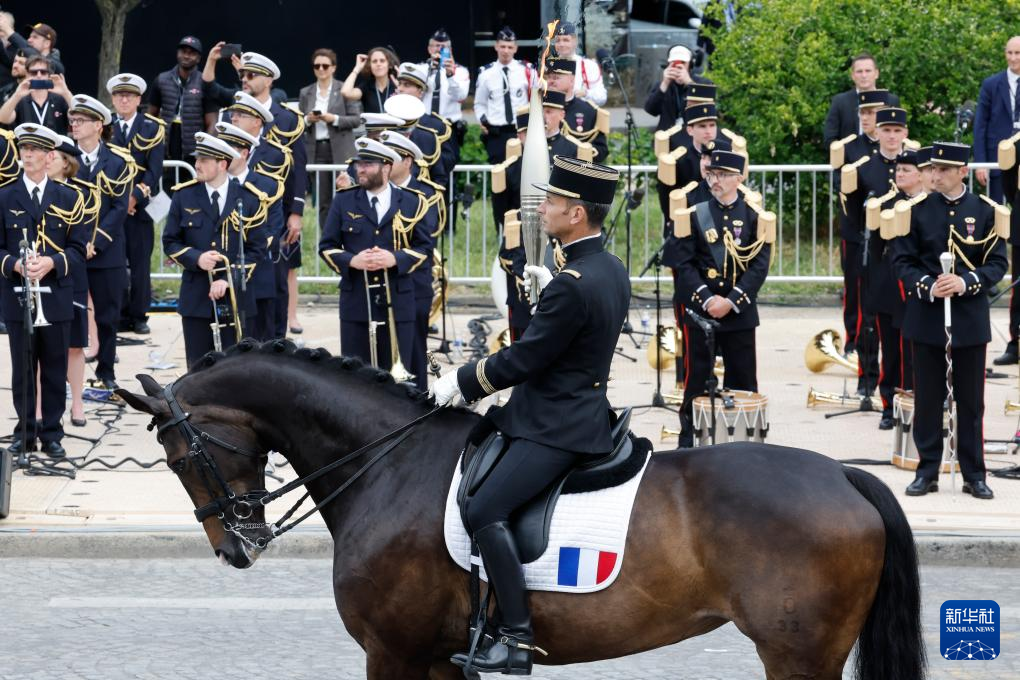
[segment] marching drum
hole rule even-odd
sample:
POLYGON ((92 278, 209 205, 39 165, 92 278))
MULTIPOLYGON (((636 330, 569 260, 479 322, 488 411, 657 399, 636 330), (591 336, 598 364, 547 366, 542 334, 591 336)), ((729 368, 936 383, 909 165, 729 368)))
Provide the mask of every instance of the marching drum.
MULTIPOLYGON (((715 438, 716 443, 743 441, 763 442, 768 432, 768 400, 766 396, 755 392, 740 390, 726 390, 715 398, 716 419, 715 438)), ((712 410, 709 396, 699 396, 694 399, 692 405, 692 418, 696 446, 711 445, 712 410)))
MULTIPOLYGON (((903 469, 916 470, 919 464, 919 456, 912 435, 912 424, 914 417, 914 395, 908 391, 895 394, 893 404, 893 416, 895 421, 892 460, 893 465, 903 469)), ((944 452, 943 461, 940 467, 940 472, 950 472, 950 465, 946 458, 949 452, 944 452)), ((948 428, 948 415, 944 413, 943 427, 948 428)), ((955 468, 959 471, 958 461, 955 468)))

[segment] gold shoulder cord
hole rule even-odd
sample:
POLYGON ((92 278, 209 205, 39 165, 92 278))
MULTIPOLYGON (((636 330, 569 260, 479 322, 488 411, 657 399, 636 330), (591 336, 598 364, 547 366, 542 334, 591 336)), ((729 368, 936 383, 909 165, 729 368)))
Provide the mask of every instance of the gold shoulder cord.
POLYGON ((291 149, 287 146, 267 138, 267 141, 275 148, 279 149, 283 155, 283 161, 279 164, 271 164, 264 161, 260 161, 256 169, 263 174, 268 176, 281 182, 285 182, 293 165, 293 157, 291 149))
POLYGON ((948 239, 948 249, 954 256, 952 271, 955 275, 955 258, 960 258, 971 270, 975 270, 976 268, 965 255, 960 245, 961 243, 970 246, 985 246, 982 256, 981 265, 985 262, 989 253, 1000 238, 993 228, 986 237, 980 240, 976 240, 972 237, 966 237, 959 233, 955 228, 951 228, 948 239))
POLYGON ((427 199, 427 204, 430 208, 434 204, 437 208, 437 230, 429 236, 435 237, 439 235, 445 228, 447 218, 445 201, 443 195, 437 191, 431 197, 427 199))
POLYGON ((421 194, 416 194, 418 201, 415 214, 410 217, 405 217, 399 210, 395 213, 392 221, 393 243, 394 252, 406 248, 410 248, 410 235, 417 223, 425 216, 429 209, 431 204, 421 194))
POLYGON ((434 129, 424 126, 419 123, 416 123, 415 127, 419 129, 424 130, 432 134, 436 140, 436 146, 434 152, 431 154, 423 154, 423 161, 430 166, 438 160, 441 152, 441 145, 449 136, 448 132, 445 137, 441 138, 439 133, 434 129))
POLYGON ((561 122, 561 131, 564 135, 576 140, 583 142, 590 142, 597 136, 600 131, 595 127, 585 131, 577 131, 570 127, 565 120, 561 122))
POLYGON ((131 146, 136 150, 140 152, 146 152, 164 142, 165 138, 165 123, 162 119, 156 118, 148 114, 144 114, 146 118, 157 123, 157 130, 153 137, 149 138, 145 138, 140 134, 136 134, 131 141, 131 146))
POLYGON ((255 172, 263 176, 269 177, 271 179, 276 183, 276 192, 271 196, 269 196, 270 205, 282 197, 285 188, 283 179, 276 175, 264 171, 260 168, 256 168, 255 172))
POLYGON ((427 162, 423 159, 421 160, 414 160, 419 169, 418 178, 421 181, 431 184, 432 186, 439 187, 439 185, 433 182, 430 177, 429 166, 427 162))
POLYGON ((138 167, 130 153, 121 147, 113 145, 107 145, 111 151, 125 162, 125 166, 117 178, 111 178, 102 171, 97 175, 95 180, 100 192, 112 197, 119 197, 130 191, 134 178, 138 171, 138 167))
POLYGON ((290 131, 285 131, 274 125, 267 136, 271 140, 289 147, 303 135, 305 128, 304 119, 301 113, 296 111, 286 104, 281 104, 282 107, 295 114, 297 123, 294 129, 290 131))
POLYGON ((100 192, 97 186, 84 180, 75 178, 75 185, 72 185, 79 194, 81 198, 81 223, 89 222, 93 223, 92 233, 89 243, 94 246, 99 231, 99 217, 101 209, 101 199, 100 192))
POLYGON ((0 186, 6 185, 17 178, 19 173, 19 157, 17 148, 15 135, 11 131, 4 129, 0 129, 0 135, 6 143, 6 147, 0 160, 0 186))

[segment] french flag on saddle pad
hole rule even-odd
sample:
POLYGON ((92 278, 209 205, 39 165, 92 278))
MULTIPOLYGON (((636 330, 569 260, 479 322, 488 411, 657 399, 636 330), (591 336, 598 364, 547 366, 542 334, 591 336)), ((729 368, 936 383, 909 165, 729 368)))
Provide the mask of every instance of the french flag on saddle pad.
POLYGON ((558 571, 557 585, 571 587, 589 587, 601 584, 612 576, 618 557, 617 553, 587 548, 569 547, 562 546, 559 550, 558 571))

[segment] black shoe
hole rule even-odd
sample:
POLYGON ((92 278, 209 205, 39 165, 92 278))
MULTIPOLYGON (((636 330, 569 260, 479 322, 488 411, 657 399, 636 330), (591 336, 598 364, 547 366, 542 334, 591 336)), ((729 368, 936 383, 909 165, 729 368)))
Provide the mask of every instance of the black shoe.
POLYGON ((99 380, 105 389, 113 391, 119 388, 119 386, 116 381, 112 378, 108 378, 99 380))
POLYGON ((922 496, 932 492, 938 492, 938 483, 936 479, 929 480, 922 477, 917 477, 906 489, 906 495, 911 496, 922 496))
POLYGON ((139 320, 134 322, 133 326, 133 330, 135 334, 146 335, 150 333, 150 328, 145 320, 139 320))
POLYGON ((993 359, 993 364, 998 366, 1009 365, 1020 363, 1020 357, 1018 357, 1018 345, 1016 341, 1012 341, 1007 344, 1005 351, 999 356, 993 359))
MULTIPOLYGON (((12 456, 19 456, 22 452, 22 441, 19 436, 7 449, 12 456)), ((36 441, 33 439, 27 441, 27 450, 33 453, 36 449, 36 441)))
POLYGON ((890 415, 884 415, 884 413, 878 426, 880 430, 892 430, 895 426, 895 419, 890 415))
MULTIPOLYGON (((545 652, 533 644, 533 631, 522 567, 513 535, 506 522, 496 522, 474 533, 482 556, 489 582, 495 593, 499 612, 498 629, 491 642, 487 640, 480 646, 471 662, 471 669, 480 673, 495 672, 512 675, 531 675, 533 662, 532 655, 534 651, 545 652)), ((452 656, 450 662, 464 668, 468 662, 468 653, 463 653, 452 656)))
POLYGON ((59 442, 46 442, 42 443, 41 451, 52 458, 63 458, 66 456, 66 452, 59 442))
POLYGON ((963 492, 969 494, 978 499, 991 499, 995 496, 984 480, 976 480, 971 482, 965 482, 962 488, 963 492))

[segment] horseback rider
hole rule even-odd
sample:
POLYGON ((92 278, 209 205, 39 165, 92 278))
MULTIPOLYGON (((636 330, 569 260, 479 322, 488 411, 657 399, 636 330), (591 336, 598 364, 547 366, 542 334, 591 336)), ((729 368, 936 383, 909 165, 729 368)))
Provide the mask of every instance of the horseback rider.
MULTIPOLYGON (((627 271, 620 260, 603 249, 602 226, 614 198, 619 172, 601 165, 556 155, 548 184, 534 185, 548 194, 538 209, 546 234, 561 241, 567 264, 554 277, 545 267, 527 266, 525 272, 536 277, 542 292, 532 319, 521 339, 494 355, 442 376, 432 387, 437 405, 451 404, 458 396, 471 403, 506 387, 517 386, 505 406, 489 417, 510 442, 507 450, 475 494, 466 514, 497 602, 497 637, 486 637, 472 661, 474 671, 523 675, 531 673, 534 639, 522 565, 508 521, 512 513, 577 464, 612 451, 610 412, 606 389, 613 354, 628 310, 630 287, 627 271)), ((467 665, 468 654, 456 654, 451 660, 459 666, 467 665)))

